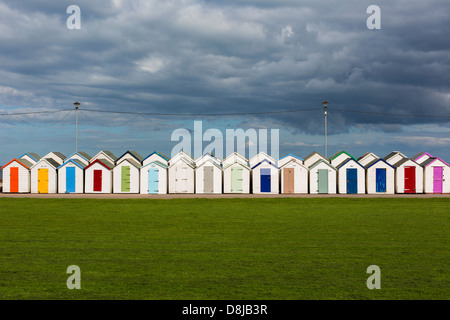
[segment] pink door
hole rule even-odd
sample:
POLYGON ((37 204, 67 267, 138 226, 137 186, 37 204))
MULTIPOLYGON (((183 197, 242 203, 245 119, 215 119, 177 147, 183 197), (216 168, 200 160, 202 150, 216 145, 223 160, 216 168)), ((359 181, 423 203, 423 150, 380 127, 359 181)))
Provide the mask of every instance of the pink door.
POLYGON ((433 193, 442 193, 443 189, 443 167, 434 167, 433 170, 433 193))

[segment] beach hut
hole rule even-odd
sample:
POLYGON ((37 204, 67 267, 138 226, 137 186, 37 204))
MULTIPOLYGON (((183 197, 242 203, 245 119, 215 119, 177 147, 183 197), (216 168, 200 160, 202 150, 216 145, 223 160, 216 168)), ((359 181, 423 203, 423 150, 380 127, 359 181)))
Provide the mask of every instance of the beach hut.
POLYGON ((115 165, 103 159, 96 159, 87 166, 85 168, 85 193, 112 193, 113 186, 113 178, 112 180, 113 170, 115 165))
POLYGON ((407 156, 406 156, 402 153, 398 151, 394 151, 392 152, 383 158, 385 161, 392 165, 393 165, 403 159, 407 159, 407 156))
POLYGON ((140 194, 167 194, 168 174, 167 176, 168 168, 167 162, 163 163, 155 159, 154 161, 147 163, 140 168, 140 194))
POLYGON ((121 160, 118 160, 116 165, 113 170, 113 193, 140 193, 140 163, 130 158, 126 157, 121 160))
POLYGON ((293 155, 288 162, 285 162, 286 157, 281 158, 277 163, 282 164, 279 171, 281 184, 280 185, 281 189, 281 193, 308 193, 308 179, 309 173, 308 168, 303 165, 301 159, 293 155))
POLYGON ((65 159, 65 161, 69 160, 70 159, 77 160, 85 164, 86 166, 89 165, 90 161, 92 158, 90 155, 85 152, 81 151, 79 151, 74 153, 65 159))
MULTIPOLYGON (((58 165, 58 166, 64 163, 66 156, 63 154, 59 152, 51 152, 49 153, 43 157, 41 158, 49 159, 53 159, 58 165)), ((40 158, 39 160, 41 160, 40 158)))
POLYGON ((236 154, 231 157, 224 160, 223 175, 223 183, 224 193, 231 193, 250 194, 251 168, 245 163, 244 159, 246 159, 238 154, 236 154))
POLYGON ((423 193, 423 167, 416 162, 411 159, 406 158, 402 158, 397 162, 392 165, 395 167, 395 193, 423 193))
POLYGON ((57 168, 58 176, 58 193, 84 193, 84 169, 87 165, 87 163, 80 160, 76 158, 70 158, 57 168))
POLYGON ((263 161, 263 160, 267 160, 267 162, 269 162, 275 165, 275 166, 277 165, 277 161, 275 159, 264 152, 259 152, 258 154, 253 157, 249 160, 249 166, 252 168, 263 161))
POLYGON ((25 153, 18 159, 24 159, 26 160, 33 165, 37 163, 41 158, 40 156, 35 153, 25 153))
POLYGON ((142 160, 142 166, 145 166, 150 163, 156 161, 165 165, 166 166, 168 166, 169 158, 160 152, 155 151, 142 160))
POLYGON ((224 168, 227 166, 236 162, 239 162, 246 166, 249 166, 249 160, 237 152, 234 152, 230 154, 222 161, 222 164, 224 168))
POLYGON ((272 162, 267 159, 263 159, 263 160, 252 167, 252 192, 255 194, 266 193, 279 194, 279 168, 272 162))
POLYGON ((431 158, 434 158, 434 156, 427 152, 421 152, 410 158, 414 161, 419 164, 421 164, 425 161, 431 158))
POLYGON ((2 170, 2 193, 29 193, 31 189, 30 184, 30 169, 34 164, 25 159, 13 159, 1 168, 2 170))
POLYGON ((303 161, 303 164, 308 168, 309 168, 319 160, 323 160, 327 162, 328 162, 328 159, 327 159, 323 156, 317 152, 312 152, 312 153, 305 157, 303 161))
POLYGON ((97 160, 104 160, 109 163, 114 165, 116 162, 118 158, 110 151, 106 150, 102 150, 89 160, 90 163, 92 163, 97 160))
POLYGON ((303 164, 303 159, 297 156, 290 153, 289 153, 279 158, 277 163, 280 168, 287 163, 292 160, 294 160, 303 164))
POLYGON ((31 193, 57 193, 57 188, 58 184, 57 177, 57 168, 61 165, 52 158, 41 158, 37 163, 33 165, 30 169, 31 177, 30 175, 31 183, 31 193))
POLYGON ((195 193, 222 193, 222 184, 223 172, 222 165, 220 160, 214 156, 208 153, 196 160, 195 177, 195 193))
POLYGON ((343 163, 344 161, 352 158, 356 161, 357 161, 355 158, 345 151, 342 150, 342 151, 337 152, 337 153, 328 159, 329 163, 335 167, 337 168, 338 165, 343 163))
POLYGON ((424 192, 427 193, 441 194, 442 193, 450 193, 450 167, 448 163, 441 159, 437 157, 433 157, 426 160, 421 165, 424 169, 424 192))
POLYGON ((395 168, 383 159, 379 158, 372 161, 365 166, 366 170, 366 188, 368 194, 376 194, 380 193, 385 194, 394 194, 395 186, 395 168))
POLYGON ((337 178, 337 169, 333 166, 324 158, 316 157, 320 159, 318 160, 308 168, 309 170, 309 190, 310 194, 336 194, 337 178))
POLYGON ((194 193, 195 189, 195 163, 191 156, 182 151, 169 160, 168 174, 169 178, 169 193, 194 193))
POLYGON ((337 173, 338 188, 337 189, 339 194, 365 194, 366 190, 366 172, 365 167, 360 164, 355 158, 351 157, 343 157, 339 157, 344 160, 340 163, 336 165, 337 173))
POLYGON ((377 159, 379 159, 379 157, 375 155, 375 154, 371 152, 367 152, 362 156, 357 159, 357 160, 361 165, 365 166, 369 163, 377 159))

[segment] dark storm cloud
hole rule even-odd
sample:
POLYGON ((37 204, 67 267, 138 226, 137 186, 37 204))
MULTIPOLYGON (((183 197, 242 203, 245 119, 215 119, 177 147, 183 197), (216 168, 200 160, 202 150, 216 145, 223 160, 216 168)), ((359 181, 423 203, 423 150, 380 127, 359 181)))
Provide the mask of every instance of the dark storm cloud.
MULTIPOLYGON (((330 115, 335 121, 330 123, 330 133, 347 132, 361 124, 371 125, 387 132, 401 130, 397 125, 427 122, 426 118, 398 118, 349 113, 332 113, 332 107, 390 113, 448 115, 450 111, 448 36, 445 30, 450 30, 450 23, 446 16, 450 6, 447 1, 377 1, 382 11, 382 30, 366 29, 367 9, 372 1, 247 1, 76 1, 82 12, 82 30, 68 30, 65 25, 68 14, 64 11, 73 1, 1 1, 0 62, 0 91, 3 106, 32 106, 42 108, 70 106, 74 100, 82 101, 85 108, 153 112, 249 112, 321 107, 320 101, 330 100, 330 115)), ((297 132, 320 133, 322 114, 318 112, 271 115, 272 123, 297 132)))

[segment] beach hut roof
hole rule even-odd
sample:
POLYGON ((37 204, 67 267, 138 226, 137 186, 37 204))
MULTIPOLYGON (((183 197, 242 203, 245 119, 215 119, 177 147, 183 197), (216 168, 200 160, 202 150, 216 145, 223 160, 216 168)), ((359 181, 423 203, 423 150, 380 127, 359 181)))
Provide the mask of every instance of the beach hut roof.
POLYGON ((371 155, 378 159, 379 157, 373 153, 371 152, 366 152, 365 154, 358 158, 356 159, 359 161, 364 158, 370 155, 371 155))
POLYGON ((73 163, 74 164, 82 169, 84 169, 86 166, 86 164, 85 164, 81 161, 77 159, 70 159, 66 161, 63 164, 56 168, 59 169, 69 163, 73 163))
POLYGON ((397 155, 397 154, 402 156, 403 158, 407 158, 404 154, 398 151, 394 151, 392 152, 383 158, 383 159, 387 161, 389 159, 395 155, 397 155))
POLYGON ((224 170, 232 166, 237 163, 238 164, 245 168, 249 170, 251 170, 251 168, 246 164, 240 161, 235 160, 234 162, 227 165, 223 168, 224 170))
POLYGON ((430 153, 426 152, 421 152, 417 154, 412 157, 411 159, 416 160, 420 158, 425 155, 428 155, 429 158, 433 158, 433 157, 430 153))
POLYGON ((411 161, 415 164, 420 165, 413 160, 413 159, 408 158, 404 158, 402 159, 392 165, 397 168, 398 167, 405 163, 406 162, 411 161))
POLYGON ((326 164, 333 169, 336 170, 336 168, 330 163, 325 159, 320 159, 317 161, 309 167, 310 170, 317 166, 318 165, 322 162, 326 164))
POLYGON ((153 161, 149 163, 144 166, 140 167, 142 168, 146 167, 152 164, 155 164, 165 169, 169 167, 165 164, 160 162, 161 161, 154 160, 156 161, 153 161))
POLYGON ((266 162, 273 166, 274 167, 278 169, 280 168, 274 164, 274 163, 266 159, 264 159, 251 168, 252 170, 256 168, 256 167, 260 165, 264 162, 266 162))
POLYGON ((21 158, 25 156, 26 155, 27 155, 31 158, 36 161, 36 162, 40 160, 41 158, 38 154, 30 152, 31 153, 25 153, 21 156, 19 157, 21 158))
POLYGON ((28 169, 30 169, 33 165, 32 163, 25 159, 18 159, 14 158, 14 159, 8 162, 8 163, 1 167, 2 170, 7 166, 13 162, 17 162, 23 166, 28 169))
POLYGON ((105 167, 106 169, 111 170, 115 167, 115 165, 106 160, 102 159, 97 159, 95 160, 87 166, 86 165, 85 170, 87 169, 96 163, 98 163, 105 167))
POLYGON ((67 158, 70 158, 74 156, 74 155, 78 155, 82 157, 84 159, 89 162, 92 158, 90 155, 85 152, 81 151, 79 151, 74 153, 67 158))
POLYGON ((379 159, 375 159, 367 164, 366 167, 367 170, 369 168, 378 162, 381 161, 383 162, 394 169, 395 169, 394 167, 385 160, 381 158, 377 158, 379 159))
POLYGON ((353 161, 364 169, 366 168, 356 160, 356 159, 352 157, 347 159, 346 159, 337 165, 336 166, 337 169, 339 169, 343 166, 350 161, 353 161))
POLYGON ((422 163, 421 162, 421 166, 425 167, 438 160, 444 163, 445 165, 450 166, 450 165, 440 158, 438 157, 433 157, 428 159, 422 163))
POLYGON ((357 161, 354 157, 345 151, 343 150, 341 150, 331 157, 329 159, 330 162, 342 154, 345 154, 356 161, 357 161))
POLYGON ((169 158, 165 155, 159 152, 155 151, 153 152, 141 161, 144 161, 151 156, 155 154, 156 154, 163 158, 164 160, 169 161, 169 158))
POLYGON ((291 153, 289 153, 285 155, 278 159, 281 160, 289 156, 293 157, 299 160, 303 161, 303 159, 291 153))
POLYGON ((118 158, 119 162, 122 157, 123 157, 127 154, 129 154, 134 158, 140 163, 143 161, 143 157, 138 153, 135 151, 128 151, 130 150, 127 151, 122 155, 118 158))

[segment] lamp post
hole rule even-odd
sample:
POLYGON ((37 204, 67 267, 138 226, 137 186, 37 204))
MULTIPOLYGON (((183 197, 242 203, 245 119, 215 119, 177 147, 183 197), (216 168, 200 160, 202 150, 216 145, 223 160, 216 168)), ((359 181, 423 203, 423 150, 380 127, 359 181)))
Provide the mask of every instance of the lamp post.
POLYGON ((77 151, 77 124, 78 120, 77 122, 78 114, 78 109, 80 105, 80 104, 81 103, 77 102, 72 103, 74 104, 76 112, 76 153, 77 151))
POLYGON ((324 108, 325 124, 325 158, 327 158, 327 107, 329 103, 328 101, 323 101, 322 104, 324 108))

